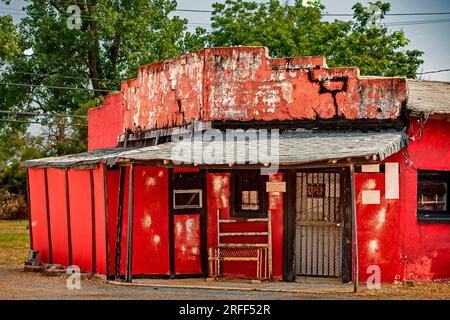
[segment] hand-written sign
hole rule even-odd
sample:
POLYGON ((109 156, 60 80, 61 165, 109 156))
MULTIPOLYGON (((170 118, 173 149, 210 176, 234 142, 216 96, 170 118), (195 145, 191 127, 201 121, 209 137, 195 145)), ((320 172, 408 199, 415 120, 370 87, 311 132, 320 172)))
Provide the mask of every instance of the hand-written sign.
POLYGON ((266 182, 266 191, 269 192, 286 192, 286 183, 284 182, 266 182))
POLYGON ((310 197, 324 197, 325 193, 325 184, 321 183, 308 183, 307 186, 307 196, 310 197))

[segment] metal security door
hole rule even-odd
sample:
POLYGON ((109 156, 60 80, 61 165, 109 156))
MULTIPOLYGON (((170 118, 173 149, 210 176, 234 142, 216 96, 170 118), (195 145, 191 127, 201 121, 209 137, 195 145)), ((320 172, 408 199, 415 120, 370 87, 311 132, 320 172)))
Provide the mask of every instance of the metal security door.
POLYGON ((296 179, 296 221, 295 244, 295 271, 296 275, 331 277, 338 277, 342 276, 342 215, 343 210, 341 190, 342 180, 342 174, 338 172, 298 172, 296 179))

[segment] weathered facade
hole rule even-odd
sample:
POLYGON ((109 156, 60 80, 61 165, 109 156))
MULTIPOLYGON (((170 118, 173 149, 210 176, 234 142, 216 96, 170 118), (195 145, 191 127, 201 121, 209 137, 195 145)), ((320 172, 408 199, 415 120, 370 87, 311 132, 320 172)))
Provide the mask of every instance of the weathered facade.
POLYGON ((387 282, 406 279, 426 280, 450 277, 450 215, 448 205, 450 111, 448 105, 449 87, 447 83, 408 81, 403 78, 359 77, 358 68, 328 68, 323 57, 270 59, 264 47, 236 47, 231 48, 212 48, 139 68, 138 77, 123 83, 121 92, 106 97, 103 106, 89 110, 89 152, 76 155, 27 161, 31 220, 31 246, 43 262, 78 266, 84 271, 105 274, 110 278, 166 277, 229 276, 292 281, 299 276, 337 277, 346 282, 357 276, 361 282, 372 274, 373 266, 379 267, 381 280, 387 282), (254 152, 261 153, 261 141, 271 146, 271 157, 251 157, 254 152), (429 92, 440 92, 440 103, 429 92))

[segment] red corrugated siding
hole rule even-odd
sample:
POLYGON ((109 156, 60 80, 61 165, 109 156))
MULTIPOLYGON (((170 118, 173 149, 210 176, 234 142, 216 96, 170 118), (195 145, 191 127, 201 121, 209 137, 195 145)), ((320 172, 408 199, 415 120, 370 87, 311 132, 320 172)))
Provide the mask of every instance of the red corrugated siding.
POLYGON ((91 204, 90 179, 89 170, 69 170, 69 190, 70 212, 72 243, 72 264, 80 267, 81 271, 90 272, 92 271, 92 217, 91 204))
POLYGON ((105 230, 106 232, 105 217, 105 210, 104 185, 103 164, 101 164, 99 168, 93 170, 94 189, 95 205, 95 237, 96 259, 96 272, 100 274, 106 274, 106 237, 105 230))
POLYGON ((33 249, 39 251, 39 260, 46 263, 49 263, 49 246, 48 237, 46 204, 44 174, 44 169, 36 168, 30 168, 28 171, 30 189, 31 219, 31 225, 33 237, 33 249))
POLYGON ((109 271, 110 275, 114 274, 115 270, 116 239, 117 233, 117 222, 118 198, 119 180, 120 170, 106 170, 107 184, 107 190, 108 212, 108 233, 109 255, 109 271))
POLYGON ((52 244, 53 263, 60 264, 66 266, 69 264, 68 243, 67 215, 66 204, 65 171, 56 169, 47 169, 49 196, 50 219, 51 223, 50 225, 52 244))

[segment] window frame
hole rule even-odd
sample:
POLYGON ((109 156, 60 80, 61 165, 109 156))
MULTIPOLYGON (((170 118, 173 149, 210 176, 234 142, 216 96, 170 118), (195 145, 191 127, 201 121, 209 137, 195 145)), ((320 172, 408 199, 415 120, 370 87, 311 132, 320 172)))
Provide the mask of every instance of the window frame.
POLYGON ((251 218, 267 218, 268 202, 268 194, 265 188, 267 180, 267 176, 260 173, 260 169, 240 169, 238 170, 233 170, 231 173, 230 198, 230 217, 235 218, 240 218, 244 219, 251 218), (259 206, 259 210, 242 210, 242 191, 258 191, 259 206), (256 189, 248 190, 243 189, 238 179, 246 176, 249 177, 249 176, 257 180, 258 186, 256 189))
POLYGON ((450 171, 430 170, 418 170, 416 192, 416 206, 417 218, 419 222, 444 223, 450 223, 450 171), (447 184, 446 197, 446 210, 420 210, 418 206, 419 190, 419 184, 421 180, 441 182, 445 182, 447 184))
POLYGON ((174 214, 189 214, 197 212, 200 210, 204 210, 205 205, 204 203, 205 197, 205 193, 201 181, 202 177, 200 172, 196 171, 181 171, 177 172, 173 172, 173 173, 169 180, 170 187, 171 193, 169 201, 169 205, 171 209, 174 214), (185 193, 194 190, 198 190, 199 192, 200 207, 196 206, 182 207, 175 207, 175 193, 185 193))
POLYGON ((203 200, 202 189, 173 189, 173 209, 175 210, 196 209, 201 209, 203 206, 203 200), (176 195, 179 194, 185 194, 187 193, 197 193, 199 198, 199 204, 197 205, 177 205, 176 202, 176 195))

